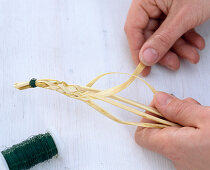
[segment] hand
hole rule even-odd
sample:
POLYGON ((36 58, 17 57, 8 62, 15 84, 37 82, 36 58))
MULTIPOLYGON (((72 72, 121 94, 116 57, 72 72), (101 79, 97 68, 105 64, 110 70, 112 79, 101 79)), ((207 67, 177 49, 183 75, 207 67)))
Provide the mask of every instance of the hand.
POLYGON ((203 38, 199 34, 195 32, 194 28, 204 22, 210 18, 210 0, 133 0, 129 11, 125 25, 125 30, 128 40, 132 56, 135 63, 138 64, 140 61, 148 67, 143 71, 142 75, 145 76, 149 74, 151 69, 151 66, 158 63, 172 70, 178 70, 180 66, 180 57, 188 60, 194 64, 198 63, 199 59, 198 49, 201 50, 205 47, 205 42, 203 38))
MULTIPOLYGON (((175 97, 168 94, 162 92, 158 92, 154 97, 152 105, 156 107, 159 112, 167 119, 177 123, 185 127, 169 127, 162 129, 140 128, 142 127, 138 127, 135 135, 136 142, 141 146, 164 155, 172 161, 177 169, 184 170, 208 170, 210 166, 210 107, 201 106, 198 102, 191 98, 180 100, 175 97)), ((142 122, 151 122, 145 119, 142 119, 142 122)))

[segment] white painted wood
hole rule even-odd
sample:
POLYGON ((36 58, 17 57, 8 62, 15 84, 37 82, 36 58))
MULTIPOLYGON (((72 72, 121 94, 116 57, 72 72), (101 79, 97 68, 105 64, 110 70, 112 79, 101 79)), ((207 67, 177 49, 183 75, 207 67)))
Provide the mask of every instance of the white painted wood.
MULTIPOLYGON (((48 129, 55 129, 62 139, 62 144, 65 148, 62 158, 56 159, 44 164, 39 165, 33 169, 56 170, 145 170, 164 170, 173 169, 172 163, 159 155, 146 150, 136 145, 133 139, 135 127, 117 124, 99 114, 83 103, 70 99, 55 92, 39 89, 34 89, 23 91, 19 91, 13 88, 13 83, 28 80, 33 77, 40 78, 51 78, 82 85, 101 73, 112 71, 118 71, 132 73, 135 67, 131 60, 123 27, 130 1, 125 0, 22 0, 0 0, 0 116, 0 145, 2 149, 23 140, 32 135, 44 132, 48 129)), ((210 34, 209 30, 210 22, 209 22, 197 29, 206 39, 207 48, 201 53, 201 62, 196 66, 183 61, 180 71, 174 73, 158 66, 153 67, 152 74, 146 79, 158 89, 171 93, 181 98, 192 96, 203 104, 210 105, 209 99, 210 79, 209 67, 210 59, 210 34)), ((140 82, 136 82, 122 94, 130 98, 147 104, 151 101, 152 95, 140 82)), ((110 76, 109 79, 104 79, 100 84, 103 89, 125 81, 127 77, 110 76)), ((120 114, 122 119, 128 119, 139 121, 138 117, 129 115, 128 113, 106 105, 111 112, 120 114)))

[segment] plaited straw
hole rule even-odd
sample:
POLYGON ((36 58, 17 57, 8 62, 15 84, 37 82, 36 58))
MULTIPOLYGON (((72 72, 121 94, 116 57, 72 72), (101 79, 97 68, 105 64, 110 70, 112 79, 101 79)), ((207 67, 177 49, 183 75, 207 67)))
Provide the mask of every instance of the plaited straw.
MULTIPOLYGON (((36 80, 35 85, 39 87, 47 89, 54 90, 67 96, 76 99, 80 100, 86 103, 93 108, 107 117, 119 123, 144 127, 157 128, 162 128, 170 126, 180 126, 172 122, 164 119, 163 119, 161 115, 157 110, 153 108, 137 102, 121 97, 116 94, 128 87, 135 79, 139 79, 147 85, 154 94, 156 91, 151 85, 144 80, 138 76, 143 70, 146 67, 140 63, 137 67, 134 72, 127 81, 122 84, 113 87, 105 90, 100 90, 91 87, 101 78, 109 74, 128 74, 126 73, 112 72, 103 74, 98 76, 91 81, 85 86, 74 85, 70 85, 62 81, 55 80, 49 79, 44 79, 36 80), (160 124, 152 123, 143 123, 123 121, 114 116, 107 111, 99 105, 94 102, 94 100, 100 100, 133 113, 147 119, 148 119, 156 122, 160 124), (136 109, 130 106, 136 107, 152 113, 159 116, 157 117, 149 114, 136 109), (126 104, 131 105, 129 106, 125 105, 126 104)), ((22 83, 17 83, 13 86, 20 90, 22 90, 30 88, 29 82, 24 82, 22 83)))

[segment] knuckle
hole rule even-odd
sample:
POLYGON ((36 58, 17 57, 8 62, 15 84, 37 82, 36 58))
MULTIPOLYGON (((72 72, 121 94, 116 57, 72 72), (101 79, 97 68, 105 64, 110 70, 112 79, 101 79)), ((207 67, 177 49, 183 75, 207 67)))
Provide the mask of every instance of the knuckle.
POLYGON ((164 47, 165 48, 167 48, 171 46, 171 38, 169 34, 170 33, 164 32, 166 33, 160 33, 154 36, 154 39, 158 41, 160 45, 164 47))
POLYGON ((188 109, 188 106, 185 101, 177 101, 177 99, 174 99, 170 102, 172 103, 169 103, 170 108, 174 110, 173 113, 175 114, 171 115, 176 118, 177 117, 188 109))
POLYGON ((190 100, 194 101, 195 100, 191 97, 189 97, 185 99, 190 100))
POLYGON ((193 98, 189 97, 183 100, 187 101, 189 103, 195 104, 199 104, 200 106, 200 103, 193 98))
POLYGON ((127 33, 128 31, 128 27, 126 23, 124 26, 124 32, 127 33))
POLYGON ((126 34, 127 35, 132 34, 134 30, 133 31, 134 28, 130 25, 132 24, 125 23, 124 27, 124 31, 126 34))
POLYGON ((193 103, 197 103, 198 102, 194 99, 190 97, 189 97, 185 99, 185 101, 193 103))
POLYGON ((178 114, 182 113, 184 109, 185 110, 186 109, 183 102, 178 103, 175 107, 175 113, 178 114))

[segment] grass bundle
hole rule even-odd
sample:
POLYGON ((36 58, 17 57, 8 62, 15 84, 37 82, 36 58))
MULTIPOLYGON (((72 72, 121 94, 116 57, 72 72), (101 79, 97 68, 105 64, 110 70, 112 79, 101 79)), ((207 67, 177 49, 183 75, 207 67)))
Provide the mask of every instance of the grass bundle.
POLYGON ((170 126, 179 126, 179 125, 164 119, 161 115, 156 109, 123 97, 116 95, 121 91, 128 87, 136 78, 144 82, 150 89, 154 93, 156 92, 155 89, 144 80, 137 76, 144 70, 145 66, 140 63, 137 67, 134 72, 127 81, 122 84, 113 87, 105 90, 96 89, 92 87, 100 78, 109 74, 127 74, 125 73, 120 73, 116 72, 106 73, 98 76, 91 81, 85 86, 74 85, 70 85, 64 82, 59 81, 50 79, 42 79, 34 81, 19 83, 15 83, 14 87, 20 90, 27 89, 33 87, 39 87, 47 89, 54 90, 67 96, 76 99, 80 100, 84 102, 96 110, 112 120, 119 123, 123 124, 132 125, 151 128, 164 128, 170 126), (96 104, 94 100, 100 100, 115 106, 133 113, 142 117, 153 121, 158 123, 148 123, 130 122, 121 120, 111 114, 103 108, 100 105, 96 104), (158 117, 149 114, 136 109, 131 106, 139 108, 154 114, 158 116, 158 117))

